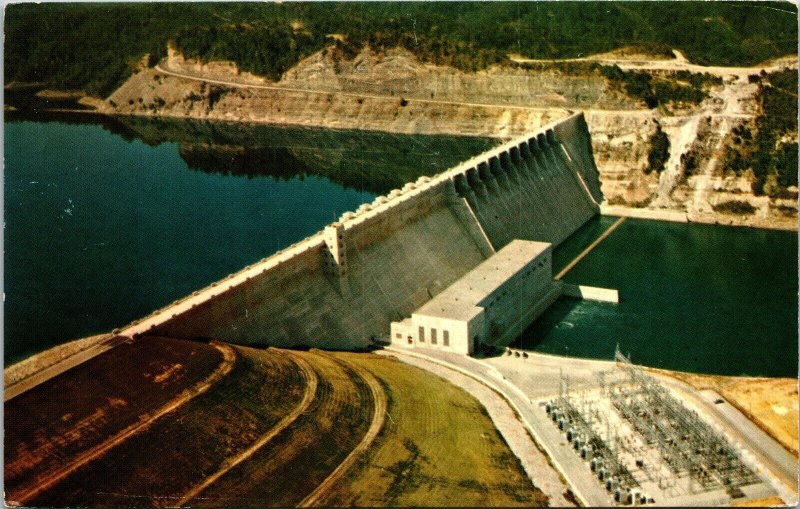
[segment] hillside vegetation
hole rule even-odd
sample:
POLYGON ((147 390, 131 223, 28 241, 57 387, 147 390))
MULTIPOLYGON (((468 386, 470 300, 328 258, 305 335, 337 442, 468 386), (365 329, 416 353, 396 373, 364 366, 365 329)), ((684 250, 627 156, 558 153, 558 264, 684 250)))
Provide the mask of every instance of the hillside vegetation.
POLYGON ((787 187, 798 185, 797 169, 798 165, 797 121, 798 109, 798 77, 797 70, 787 70, 750 76, 750 80, 759 84, 756 99, 758 109, 756 118, 736 127, 732 131, 731 144, 726 146, 724 154, 724 167, 738 175, 751 169, 754 175, 753 192, 758 195, 783 196, 787 187))
POLYGON ((151 56, 145 63, 151 64, 163 56, 171 39, 184 54, 204 60, 233 60, 242 70, 276 79, 298 61, 335 41, 345 57, 368 45, 378 50, 398 46, 406 47, 425 62, 451 65, 470 72, 504 60, 510 51, 531 58, 577 57, 633 45, 651 52, 668 53, 669 48, 680 48, 690 60, 700 64, 751 65, 776 56, 794 53, 797 45, 797 8, 792 4, 759 2, 664 2, 577 2, 453 3, 401 2, 345 3, 335 2, 275 4, 270 3, 18 4, 7 7, 4 60, 6 81, 38 82, 62 89, 78 89, 106 97, 141 65, 143 55, 151 56))
POLYGON ((432 374, 394 359, 383 356, 337 352, 335 357, 358 365, 374 374, 381 382, 390 401, 388 417, 375 443, 349 474, 336 485, 322 505, 335 507, 414 506, 420 507, 429 506, 438 507, 456 504, 467 507, 480 506, 548 506, 548 498, 538 487, 532 486, 519 461, 511 452, 482 405, 462 389, 432 374))

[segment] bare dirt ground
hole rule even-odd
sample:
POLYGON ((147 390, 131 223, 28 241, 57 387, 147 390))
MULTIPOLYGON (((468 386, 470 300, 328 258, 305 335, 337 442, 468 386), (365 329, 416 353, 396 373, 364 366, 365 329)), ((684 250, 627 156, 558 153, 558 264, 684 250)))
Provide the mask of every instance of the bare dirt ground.
POLYGON ((220 369, 223 357, 218 349, 205 344, 154 338, 145 341, 121 345, 73 369, 68 376, 56 377, 5 403, 5 463, 4 476, 7 501, 26 502, 48 487, 56 484, 82 465, 95 459, 131 435, 131 430, 140 429, 164 414, 161 410, 180 404, 193 394, 192 389, 204 384, 220 369))
POLYGON ((743 502, 736 502, 731 505, 734 507, 782 507, 786 505, 780 497, 769 497, 771 498, 760 499, 743 502))

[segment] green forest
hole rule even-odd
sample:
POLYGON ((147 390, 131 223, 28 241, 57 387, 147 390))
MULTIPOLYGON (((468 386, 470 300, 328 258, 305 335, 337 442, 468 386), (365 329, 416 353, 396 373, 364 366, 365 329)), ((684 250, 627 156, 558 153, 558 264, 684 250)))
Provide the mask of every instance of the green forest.
POLYGON ((505 61, 509 52, 532 58, 556 58, 577 57, 633 45, 660 53, 677 47, 696 63, 724 65, 752 65, 773 57, 797 52, 797 6, 784 2, 560 2, 398 2, 214 3, 16 4, 6 7, 4 70, 7 81, 35 82, 62 89, 76 89, 105 97, 129 77, 144 54, 151 54, 151 63, 165 55, 168 40, 188 55, 206 60, 223 59, 236 61, 241 69, 277 79, 300 59, 333 43, 330 34, 342 34, 345 42, 337 42, 344 55, 351 55, 367 44, 377 50, 398 46, 406 47, 426 62, 452 65, 463 70, 474 70, 505 61))

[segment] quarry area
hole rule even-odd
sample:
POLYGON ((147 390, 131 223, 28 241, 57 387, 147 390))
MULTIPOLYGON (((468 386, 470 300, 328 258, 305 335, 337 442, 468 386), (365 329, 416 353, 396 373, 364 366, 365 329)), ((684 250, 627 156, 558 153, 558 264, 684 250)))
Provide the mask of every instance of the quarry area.
MULTIPOLYGON (((350 58, 332 46, 298 63, 277 82, 239 71, 234 62, 201 62, 184 58, 177 50, 169 47, 168 57, 153 67, 144 67, 104 101, 89 101, 102 112, 115 115, 138 115, 317 126, 417 134, 452 134, 496 137, 506 139, 567 116, 574 110, 584 111, 592 136, 592 147, 602 178, 604 212, 645 218, 795 229, 797 218, 797 186, 759 177, 748 166, 750 137, 757 132, 771 99, 764 99, 767 89, 784 93, 770 74, 796 68, 796 58, 778 59, 753 68, 706 67, 692 64, 677 50, 674 59, 622 52, 558 61, 539 61, 510 56, 511 65, 494 66, 484 71, 469 73, 442 66, 421 63, 407 50, 398 49, 377 53, 367 48, 350 58), (664 95, 638 96, 629 93, 630 83, 646 82, 654 91, 673 90, 664 95)), ((792 150, 790 143, 797 138, 796 124, 787 131, 779 128, 773 143, 777 151, 792 150)))

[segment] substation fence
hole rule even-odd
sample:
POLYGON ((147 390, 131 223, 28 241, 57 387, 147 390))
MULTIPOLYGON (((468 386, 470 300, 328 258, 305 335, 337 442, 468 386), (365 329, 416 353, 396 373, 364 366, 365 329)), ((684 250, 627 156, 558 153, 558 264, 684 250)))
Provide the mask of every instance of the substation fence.
POLYGON ((694 494, 724 489, 731 498, 743 497, 742 487, 760 483, 761 479, 743 463, 740 456, 724 437, 701 419, 695 411, 687 408, 676 399, 657 381, 617 352, 618 369, 598 373, 597 378, 600 393, 607 404, 598 408, 596 398, 587 397, 587 392, 570 393, 568 377, 562 375, 559 396, 545 403, 545 411, 575 451, 585 461, 617 503, 641 505, 656 502, 646 491, 651 488, 668 497, 685 489, 694 494), (647 490, 640 483, 649 481, 647 490), (682 488, 676 488, 680 479, 682 488))
POLYGON ((724 438, 701 419, 696 412, 685 407, 677 400, 656 380, 635 366, 626 358, 618 353, 617 360, 626 376, 609 381, 604 377, 599 377, 602 388, 616 410, 649 445, 658 447, 665 465, 677 477, 689 476, 690 491, 711 491, 722 487, 734 498, 741 496, 741 487, 761 482, 758 476, 743 463, 739 455, 724 438))

